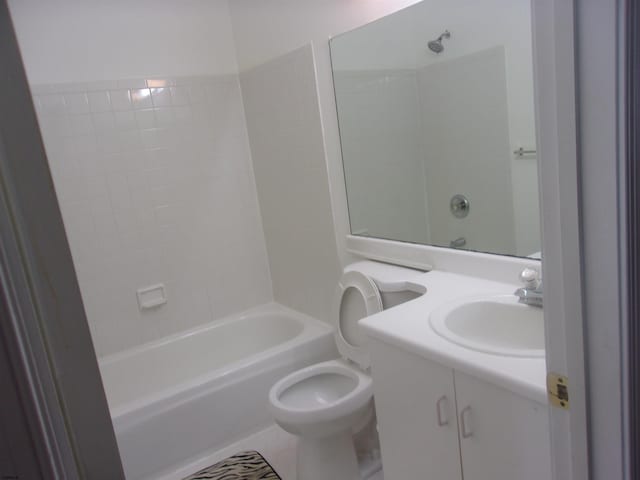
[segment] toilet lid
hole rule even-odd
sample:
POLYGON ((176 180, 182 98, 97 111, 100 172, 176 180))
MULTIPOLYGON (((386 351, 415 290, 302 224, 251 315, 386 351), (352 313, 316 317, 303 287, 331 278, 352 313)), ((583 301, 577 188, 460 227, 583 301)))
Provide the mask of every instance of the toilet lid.
POLYGON ((338 350, 343 357, 353 361, 365 369, 370 366, 370 359, 368 351, 364 347, 367 338, 357 323, 363 318, 378 313, 383 310, 382 301, 377 286, 369 277, 357 271, 350 271, 343 274, 339 282, 335 298, 334 313, 333 318, 336 325, 335 337, 338 350))

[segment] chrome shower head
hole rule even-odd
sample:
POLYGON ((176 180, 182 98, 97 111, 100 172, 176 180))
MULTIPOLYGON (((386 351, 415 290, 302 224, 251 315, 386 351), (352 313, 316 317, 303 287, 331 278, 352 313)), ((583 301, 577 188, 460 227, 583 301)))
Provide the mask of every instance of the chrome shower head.
POLYGON ((437 39, 428 42, 428 48, 432 51, 437 54, 441 53, 444 49, 442 42, 443 39, 449 39, 451 35, 449 31, 445 30, 437 39))

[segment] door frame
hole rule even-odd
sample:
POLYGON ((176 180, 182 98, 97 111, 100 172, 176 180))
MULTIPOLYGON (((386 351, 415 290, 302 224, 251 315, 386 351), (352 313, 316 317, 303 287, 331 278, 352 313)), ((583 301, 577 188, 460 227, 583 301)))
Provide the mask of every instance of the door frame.
POLYGON ((628 319, 627 297, 630 288, 627 280, 628 250, 626 241, 627 221, 625 154, 626 107, 625 80, 626 28, 625 19, 627 6, 625 0, 576 0, 577 72, 578 76, 577 93, 578 116, 580 212, 582 260, 582 282, 585 336, 584 344, 588 354, 585 364, 589 429, 589 468, 592 479, 628 479, 629 456, 627 432, 628 414, 627 406, 628 384, 624 376, 627 369, 627 361, 625 357, 628 319))
POLYGON ((15 410, 15 424, 0 415, 0 440, 16 434, 25 446, 31 444, 30 455, 7 448, 9 442, 3 442, 1 455, 5 466, 23 478, 64 479, 124 479, 123 472, 107 402, 71 256, 28 84, 6 0, 0 0, 0 134, 0 305, 5 311, 0 317, 0 350, 10 358, 9 373, 1 377, 2 389, 10 388, 20 409, 15 410), (37 458, 40 474, 34 474, 28 458, 37 458), (28 425, 28 430, 17 433, 14 424, 28 425))
POLYGON ((624 37, 626 48, 624 55, 624 64, 626 69, 622 76, 625 84, 620 86, 626 97, 626 111, 620 113, 626 124, 624 151, 626 161, 621 180, 625 188, 627 261, 623 263, 627 266, 626 276, 628 296, 622 300, 626 300, 626 321, 627 329, 622 333, 628 338, 623 343, 623 360, 627 362, 623 378, 626 403, 622 406, 627 413, 628 421, 623 424, 627 428, 622 435, 627 441, 626 458, 627 478, 635 480, 640 478, 640 456, 628 454, 640 451, 640 137, 639 133, 640 129, 640 4, 633 0, 625 0, 625 11, 620 23, 625 25, 624 37))
POLYGON ((628 448, 625 431, 625 347, 626 293, 625 267, 626 263, 624 185, 623 159, 624 91, 621 86, 624 76, 624 6, 621 0, 532 0, 539 159, 545 283, 545 321, 547 340, 547 370, 569 377, 570 410, 550 407, 551 445, 554 479, 627 479, 628 448))
POLYGON ((544 280, 544 303, 547 370, 566 376, 569 380, 570 410, 549 407, 552 472, 554 480, 568 479, 581 480, 588 478, 585 381, 582 319, 580 241, 577 148, 577 128, 575 95, 576 85, 574 27, 574 2, 570 0, 531 0, 532 15, 534 79, 542 238, 542 265, 544 280))

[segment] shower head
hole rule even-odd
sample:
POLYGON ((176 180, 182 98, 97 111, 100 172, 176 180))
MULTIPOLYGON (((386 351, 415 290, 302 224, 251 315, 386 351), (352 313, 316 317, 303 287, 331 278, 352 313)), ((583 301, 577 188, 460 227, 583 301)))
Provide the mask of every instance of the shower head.
POLYGON ((449 31, 445 30, 437 39, 428 42, 428 48, 432 51, 437 54, 441 53, 444 49, 442 42, 443 39, 449 39, 451 35, 449 31))

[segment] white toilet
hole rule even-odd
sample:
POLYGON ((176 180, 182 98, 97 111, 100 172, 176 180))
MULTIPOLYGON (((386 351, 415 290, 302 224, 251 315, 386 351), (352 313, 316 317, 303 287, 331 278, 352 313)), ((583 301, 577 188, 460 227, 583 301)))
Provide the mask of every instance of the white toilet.
MULTIPOLYGON (((370 365, 369 355, 364 346, 366 338, 358 326, 358 320, 382 311, 383 302, 379 288, 369 275, 373 274, 378 278, 387 276, 391 290, 399 292, 406 282, 397 280, 403 276, 410 277, 422 273, 413 270, 370 262, 360 262, 347 268, 339 282, 335 297, 332 319, 335 323, 335 338, 338 350, 343 359, 324 362, 296 371, 277 382, 271 389, 269 394, 270 410, 275 420, 284 430, 299 436, 297 466, 297 480, 361 480, 353 443, 354 427, 363 425, 373 414, 373 395, 372 380, 367 371, 370 365)), ((405 301, 420 295, 411 293, 407 298, 405 289, 400 296, 405 301)), ((384 279, 377 284, 385 285, 384 279)))

